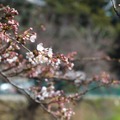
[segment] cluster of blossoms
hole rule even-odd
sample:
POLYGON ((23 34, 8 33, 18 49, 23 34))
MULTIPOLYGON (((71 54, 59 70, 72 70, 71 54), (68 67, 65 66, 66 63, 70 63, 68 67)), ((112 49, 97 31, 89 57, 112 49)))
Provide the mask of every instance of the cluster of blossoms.
POLYGON ((16 11, 14 8, 10 8, 9 6, 3 7, 5 6, 0 5, 1 9, 0 10, 0 14, 2 14, 1 19, 4 21, 0 22, 0 30, 6 31, 7 30, 12 30, 16 35, 17 33, 19 24, 15 19, 14 21, 14 16, 17 15, 18 15, 17 9, 16 11))
MULTIPOLYGON (((14 16, 19 14, 18 13, 14 8, 10 8, 9 6, 3 7, 5 6, 0 5, 1 9, 0 10, 0 38, 0 62, 2 74, 3 73, 8 77, 12 77, 16 75, 21 75, 29 77, 36 77, 37 79, 40 77, 53 77, 59 71, 61 66, 65 69, 72 69, 73 65, 69 60, 70 57, 68 57, 62 54, 54 54, 52 48, 44 48, 43 43, 39 43, 36 48, 36 49, 32 51, 27 48, 26 45, 29 41, 31 42, 35 42, 37 35, 33 30, 32 28, 29 29, 20 34, 18 31, 19 23, 16 21, 14 16), (26 56, 22 56, 20 52, 21 48, 25 49, 26 51, 26 56)), ((56 116, 65 118, 65 119, 69 120, 70 118, 73 114, 74 113, 71 108, 66 108, 66 103, 68 103, 71 101, 65 95, 63 91, 57 90, 56 91, 55 87, 53 83, 52 85, 39 87, 39 91, 31 89, 34 91, 35 98, 33 99, 38 102, 44 101, 43 102, 48 104, 48 110, 53 114, 56 116), (52 104, 57 104, 58 106, 57 110, 56 111, 52 111, 52 104)))
POLYGON ((61 94, 61 91, 55 91, 55 87, 52 85, 48 87, 44 86, 43 85, 41 89, 40 92, 37 92, 36 97, 36 99, 42 101, 46 99, 52 98, 58 96, 62 95, 61 94))
POLYGON ((35 32, 31 32, 33 31, 33 28, 29 28, 28 30, 24 31, 24 33, 23 34, 19 34, 15 36, 18 43, 25 45, 27 41, 34 42, 35 42, 36 38, 37 38, 37 34, 35 32))
POLYGON ((70 107, 68 110, 67 108, 63 108, 62 110, 63 116, 61 116, 65 119, 70 120, 72 115, 74 115, 75 114, 70 107))
POLYGON ((35 99, 38 103, 40 102, 44 102, 46 101, 47 106, 48 104, 48 111, 53 112, 51 113, 61 118, 63 118, 67 120, 70 120, 71 116, 75 114, 71 108, 66 108, 66 103, 70 104, 69 103, 71 102, 71 98, 73 97, 68 96, 70 97, 65 96, 64 92, 61 90, 62 91, 58 90, 56 91, 54 86, 55 85, 51 84, 50 85, 46 87, 47 86, 42 86, 41 89, 40 89, 37 91, 33 89, 32 91, 36 92, 35 93, 35 99), (54 111, 52 109, 54 105, 54 107, 56 106, 59 108, 54 111))
POLYGON ((95 75, 94 78, 96 81, 99 81, 103 83, 103 84, 107 84, 111 81, 112 82, 111 78, 109 74, 105 72, 103 72, 99 75, 95 75))
POLYGON ((32 52, 31 51, 26 53, 26 58, 28 58, 29 62, 30 62, 35 65, 38 64, 43 63, 47 63, 47 64, 51 63, 51 62, 53 55, 52 48, 44 48, 42 43, 41 43, 37 45, 37 50, 32 52))
POLYGON ((65 63, 69 69, 73 69, 72 68, 74 64, 69 62, 69 60, 67 56, 66 58, 63 54, 55 55, 54 56, 53 52, 52 48, 45 48, 43 45, 43 43, 39 43, 37 46, 36 50, 32 51, 34 52, 31 51, 26 53, 26 57, 29 61, 30 62, 35 65, 38 64, 42 63, 46 63, 47 65, 50 64, 54 67, 54 66, 58 66, 62 63, 65 63))

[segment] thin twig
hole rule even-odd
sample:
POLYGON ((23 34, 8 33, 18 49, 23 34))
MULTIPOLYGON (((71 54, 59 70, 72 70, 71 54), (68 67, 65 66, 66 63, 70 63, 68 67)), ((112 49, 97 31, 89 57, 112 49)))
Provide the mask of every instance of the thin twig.
POLYGON ((76 61, 103 61, 112 62, 116 62, 120 63, 120 58, 112 58, 108 56, 104 56, 106 57, 86 57, 73 60, 73 62, 76 61))
POLYGON ((117 10, 116 4, 114 0, 111 0, 112 4, 113 4, 113 8, 118 17, 120 18, 120 15, 117 10))
POLYGON ((86 90, 78 94, 80 97, 81 97, 87 93, 94 90, 98 89, 102 87, 108 86, 113 83, 113 80, 112 80, 108 83, 106 84, 102 83, 104 84, 99 84, 99 85, 92 88, 86 90))

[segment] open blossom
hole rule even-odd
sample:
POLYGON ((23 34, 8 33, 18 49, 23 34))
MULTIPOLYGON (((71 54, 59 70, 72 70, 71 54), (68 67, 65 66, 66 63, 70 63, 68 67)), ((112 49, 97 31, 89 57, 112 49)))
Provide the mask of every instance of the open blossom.
POLYGON ((35 32, 32 36, 31 34, 30 40, 31 42, 35 42, 35 41, 37 37, 36 33, 35 32))
POLYGON ((48 56, 47 58, 44 54, 43 56, 40 52, 37 56, 34 56, 33 52, 27 52, 26 55, 26 57, 29 61, 30 62, 35 65, 35 64, 39 64, 42 63, 40 64, 45 63, 49 63, 49 61, 48 56))
POLYGON ((42 51, 44 50, 43 43, 39 43, 37 46, 37 50, 41 52, 42 51))
POLYGON ((62 111, 62 117, 66 119, 66 120, 70 120, 71 116, 75 114, 72 110, 71 108, 67 108, 63 107, 61 113, 62 111))
POLYGON ((19 57, 15 56, 12 58, 7 58, 7 62, 11 64, 11 63, 15 62, 18 58, 19 57))
POLYGON ((26 57, 30 63, 31 62, 33 64, 34 64, 33 57, 34 59, 34 55, 33 52, 27 52, 26 55, 26 57))
POLYGON ((55 63, 57 66, 60 65, 61 61, 60 59, 57 59, 56 63, 55 63))
POLYGON ((39 95, 37 95, 37 97, 39 100, 43 100, 49 96, 49 94, 47 90, 47 87, 43 86, 39 95))
POLYGON ((40 92, 37 94, 36 98, 41 101, 42 100, 49 99, 47 98, 52 98, 58 96, 62 95, 61 94, 61 92, 59 91, 55 91, 55 87, 52 85, 48 87, 44 86, 42 87, 40 92))
POLYGON ((34 57, 34 56, 33 52, 27 52, 26 54, 26 58, 28 58, 29 59, 34 57))
POLYGON ((46 92, 47 88, 48 87, 43 86, 41 90, 41 92, 46 92))
POLYGON ((42 63, 47 63, 48 62, 48 58, 40 54, 41 55, 39 55, 35 58, 34 59, 34 60, 37 64, 42 63))
POLYGON ((48 57, 52 58, 53 55, 52 48, 49 48, 48 51, 48 57))
POLYGON ((39 43, 37 46, 37 50, 43 54, 49 57, 50 58, 54 57, 53 56, 53 53, 52 48, 45 48, 43 47, 43 43, 39 43))

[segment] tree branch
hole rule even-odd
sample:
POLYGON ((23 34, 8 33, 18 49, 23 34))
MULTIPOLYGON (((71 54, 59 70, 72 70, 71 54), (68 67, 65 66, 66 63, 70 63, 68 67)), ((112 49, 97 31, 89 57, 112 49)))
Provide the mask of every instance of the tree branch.
POLYGON ((120 15, 118 11, 117 12, 117 8, 116 5, 115 0, 111 0, 112 4, 113 4, 113 8, 117 16, 120 18, 120 15))
POLYGON ((57 116, 56 116, 45 107, 44 104, 39 101, 35 100, 35 98, 34 98, 24 89, 18 86, 17 86, 8 79, 8 77, 1 72, 0 71, 0 76, 2 76, 6 82, 11 84, 13 86, 18 90, 21 92, 21 91, 24 92, 25 95, 30 99, 35 102, 39 103, 39 104, 43 109, 44 110, 48 113, 53 116, 55 120, 57 120, 57 116))

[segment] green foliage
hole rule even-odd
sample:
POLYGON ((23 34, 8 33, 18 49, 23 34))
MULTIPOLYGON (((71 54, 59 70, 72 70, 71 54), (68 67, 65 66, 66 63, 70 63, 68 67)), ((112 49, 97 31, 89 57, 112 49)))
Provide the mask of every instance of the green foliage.
POLYGON ((106 24, 107 26, 111 24, 110 21, 111 23, 111 18, 107 16, 106 15, 105 11, 103 9, 107 3, 103 0, 90 0, 92 1, 88 0, 83 0, 85 1, 77 0, 46 0, 47 4, 47 8, 45 9, 49 9, 48 10, 53 12, 55 14, 61 14, 62 17, 65 17, 62 15, 71 15, 71 19, 72 18, 74 19, 74 23, 72 20, 72 24, 77 24, 77 23, 85 27, 92 24, 93 25, 100 27, 105 27, 106 24))
POLYGON ((104 27, 110 25, 110 18, 108 17, 106 17, 105 12, 103 10, 99 9, 98 12, 98 14, 92 14, 92 18, 94 22, 94 24, 100 26, 104 27))

